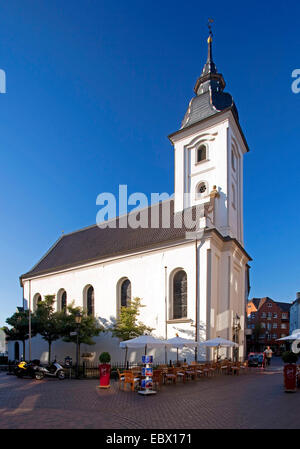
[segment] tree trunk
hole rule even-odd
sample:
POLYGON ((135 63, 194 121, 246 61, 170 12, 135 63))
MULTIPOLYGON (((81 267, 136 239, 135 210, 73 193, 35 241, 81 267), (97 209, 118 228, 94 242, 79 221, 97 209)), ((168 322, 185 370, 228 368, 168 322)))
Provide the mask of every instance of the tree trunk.
POLYGON ((48 363, 50 366, 51 362, 51 346, 52 342, 50 341, 48 341, 48 348, 49 346, 48 355, 48 363))

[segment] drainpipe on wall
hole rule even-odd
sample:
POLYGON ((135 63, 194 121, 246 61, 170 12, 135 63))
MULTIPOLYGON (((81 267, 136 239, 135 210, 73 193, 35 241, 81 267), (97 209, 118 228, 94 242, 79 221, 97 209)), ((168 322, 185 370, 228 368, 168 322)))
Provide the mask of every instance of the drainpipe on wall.
MULTIPOLYGON (((167 310, 167 266, 163 267, 165 268, 165 338, 167 341, 167 321, 168 317, 167 310)), ((165 346, 165 362, 167 365, 167 349, 165 346)))
MULTIPOLYGON (((198 251, 197 247, 198 245, 198 241, 196 237, 195 244, 195 262, 196 276, 195 289, 196 287, 195 296, 195 300, 196 304, 195 311, 195 341, 198 342, 198 251)), ((198 347, 196 347, 195 350, 195 361, 197 361, 198 353, 198 347)))
POLYGON ((29 361, 31 361, 31 280, 29 280, 29 361))

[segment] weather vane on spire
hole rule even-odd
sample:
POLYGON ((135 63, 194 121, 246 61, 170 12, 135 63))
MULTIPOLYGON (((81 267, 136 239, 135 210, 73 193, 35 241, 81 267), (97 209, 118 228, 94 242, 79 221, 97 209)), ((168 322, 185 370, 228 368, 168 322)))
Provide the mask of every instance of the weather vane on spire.
POLYGON ((211 24, 213 23, 213 19, 209 18, 208 21, 209 36, 210 37, 208 38, 211 42, 213 34, 212 31, 212 26, 211 24))

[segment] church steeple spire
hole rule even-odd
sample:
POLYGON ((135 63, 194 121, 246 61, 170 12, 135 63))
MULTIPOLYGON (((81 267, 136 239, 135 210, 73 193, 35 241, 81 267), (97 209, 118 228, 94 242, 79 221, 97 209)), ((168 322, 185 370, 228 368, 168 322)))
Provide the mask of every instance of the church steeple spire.
POLYGON ((212 49, 212 33, 211 26, 212 20, 209 18, 209 35, 207 40, 208 48, 207 59, 200 76, 196 82, 194 89, 196 95, 190 102, 189 106, 182 123, 182 128, 189 126, 221 111, 230 108, 237 119, 238 119, 238 114, 232 96, 229 94, 224 92, 225 85, 226 85, 222 74, 217 72, 217 68, 213 60, 212 49))
POLYGON ((204 76, 205 74, 212 73, 217 73, 217 69, 216 66, 213 61, 212 52, 212 44, 213 38, 212 40, 213 34, 212 35, 211 23, 214 21, 211 19, 209 19, 208 24, 209 32, 209 36, 207 40, 208 46, 208 52, 207 61, 203 69, 201 76, 204 76))
POLYGON ((195 86, 194 91, 197 95, 201 94, 204 92, 209 90, 209 87, 213 87, 215 89, 222 92, 225 87, 225 83, 224 79, 222 75, 218 73, 217 68, 213 60, 212 52, 212 48, 213 36, 211 28, 212 19, 209 19, 208 27, 209 29, 209 36, 207 40, 208 47, 208 51, 207 60, 204 66, 201 74, 197 81, 195 86))

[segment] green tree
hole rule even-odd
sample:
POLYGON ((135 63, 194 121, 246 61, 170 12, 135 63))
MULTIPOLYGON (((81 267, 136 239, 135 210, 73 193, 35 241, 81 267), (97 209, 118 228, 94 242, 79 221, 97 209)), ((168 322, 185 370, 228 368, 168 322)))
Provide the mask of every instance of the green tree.
MULTIPOLYGON (((145 306, 141 304, 141 299, 135 296, 127 307, 121 307, 120 314, 111 330, 113 336, 118 338, 123 341, 125 341, 143 335, 147 332, 147 333, 151 333, 153 329, 147 326, 143 323, 137 320, 140 314, 140 308, 145 306)), ((126 348, 125 359, 125 365, 127 361, 127 350, 126 348)))
POLYGON ((48 342, 48 363, 51 364, 51 351, 52 343, 60 338, 62 334, 63 318, 64 312, 56 312, 54 308, 55 299, 55 295, 46 295, 43 301, 39 301, 37 304, 37 308, 35 314, 36 326, 37 332, 41 335, 44 340, 48 342))
POLYGON ((120 314, 111 330, 113 335, 114 336, 124 341, 143 335, 147 332, 150 333, 154 329, 147 326, 138 320, 138 316, 140 315, 140 308, 145 306, 141 304, 141 299, 136 296, 130 303, 127 307, 121 307, 120 314))
MULTIPOLYGON (((29 310, 25 310, 21 309, 23 310, 19 310, 10 317, 6 319, 6 323, 12 328, 4 327, 3 329, 6 334, 7 341, 21 341, 23 344, 23 357, 25 361, 25 343, 29 336, 29 310)), ((32 337, 36 335, 37 331, 35 318, 32 314, 31 321, 31 335, 32 337)))
POLYGON ((257 351, 258 349, 259 351, 260 340, 260 336, 263 332, 263 329, 261 323, 257 322, 255 325, 255 328, 253 330, 253 339, 254 345, 257 351))
POLYGON ((102 326, 100 326, 96 318, 90 315, 87 315, 86 311, 79 307, 74 307, 74 301, 71 304, 67 306, 67 313, 61 317, 62 331, 63 341, 67 342, 71 342, 77 344, 77 335, 73 336, 70 335, 71 332, 78 332, 79 354, 80 352, 80 346, 82 343, 90 345, 96 344, 92 337, 98 336, 100 332, 104 330, 102 326), (82 315, 80 326, 76 322, 76 316, 78 312, 82 315))

